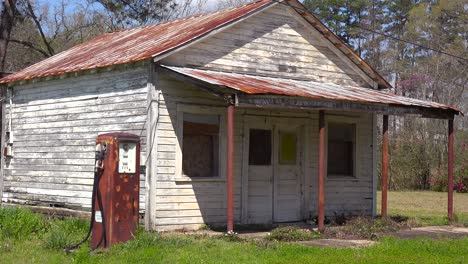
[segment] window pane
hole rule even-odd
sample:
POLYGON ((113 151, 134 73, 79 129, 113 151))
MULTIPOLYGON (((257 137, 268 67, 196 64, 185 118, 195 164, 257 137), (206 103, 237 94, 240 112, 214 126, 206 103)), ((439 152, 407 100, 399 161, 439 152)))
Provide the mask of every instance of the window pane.
POLYGON ((355 132, 355 124, 346 124, 328 123, 328 175, 333 176, 354 176, 354 166, 355 132))
POLYGON ((249 151, 249 165, 271 165, 271 130, 252 129, 250 130, 249 151))
POLYGON ((219 116, 215 115, 206 115, 188 114, 184 113, 183 132, 183 174, 192 177, 209 177, 218 176, 219 160, 219 116))
POLYGON ((291 164, 296 164, 296 134, 292 132, 281 132, 280 130, 279 137, 280 140, 279 145, 279 163, 284 165, 291 164))

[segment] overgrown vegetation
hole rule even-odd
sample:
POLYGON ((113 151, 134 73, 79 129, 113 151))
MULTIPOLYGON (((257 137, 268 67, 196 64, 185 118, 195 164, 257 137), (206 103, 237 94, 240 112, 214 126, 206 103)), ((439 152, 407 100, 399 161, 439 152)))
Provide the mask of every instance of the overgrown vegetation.
POLYGON ((11 207, 7 207, 5 208, 0 208, 0 239, 23 239, 29 236, 34 235, 41 237, 49 228, 48 222, 41 215, 35 214, 28 210, 11 207))
POLYGON ((53 249, 62 249, 70 247, 75 245, 81 241, 89 228, 89 224, 87 222, 80 219, 66 219, 64 220, 55 220, 51 221, 50 228, 45 239, 45 247, 53 249))
MULTIPOLYGON (((323 249, 306 247, 293 243, 282 242, 314 239, 318 237, 317 233, 295 228, 282 227, 274 230, 267 240, 240 239, 237 235, 219 236, 171 234, 147 232, 140 229, 135 238, 127 243, 117 245, 108 250, 101 250, 91 254, 88 243, 68 254, 61 249, 61 245, 67 245, 86 235, 86 221, 69 219, 57 220, 34 214, 27 210, 10 208, 0 208, 0 254, 2 263, 309 263, 322 262, 371 263, 418 262, 463 263, 468 259, 468 239, 443 239, 439 240, 423 239, 414 239, 402 240, 384 237, 379 239, 379 244, 363 249, 323 249), (21 230, 15 226, 27 227, 21 230)), ((360 237, 370 237, 374 234, 387 231, 389 227, 388 223, 375 219, 359 218, 348 222, 343 227, 360 237)))
POLYGON ((398 230, 406 224, 402 224, 398 223, 392 219, 384 220, 380 218, 362 217, 357 217, 349 220, 344 225, 328 229, 326 235, 326 236, 334 238, 345 238, 366 239, 370 239, 375 240, 384 235, 398 230))
POLYGON ((289 241, 287 242, 296 241, 305 241, 317 239, 321 237, 320 233, 307 229, 305 229, 293 226, 286 226, 284 227, 279 227, 271 231, 267 237, 267 239, 271 240, 282 241, 289 241))

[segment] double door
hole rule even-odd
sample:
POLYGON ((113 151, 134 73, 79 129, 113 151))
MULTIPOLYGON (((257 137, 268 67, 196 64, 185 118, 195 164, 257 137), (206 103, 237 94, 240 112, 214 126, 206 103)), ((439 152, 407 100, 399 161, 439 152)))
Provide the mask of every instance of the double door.
POLYGON ((302 210, 303 154, 304 150, 303 133, 305 125, 303 121, 284 118, 252 117, 245 126, 243 183, 243 197, 244 201, 243 222, 251 224, 258 224, 301 221, 302 217, 302 210))

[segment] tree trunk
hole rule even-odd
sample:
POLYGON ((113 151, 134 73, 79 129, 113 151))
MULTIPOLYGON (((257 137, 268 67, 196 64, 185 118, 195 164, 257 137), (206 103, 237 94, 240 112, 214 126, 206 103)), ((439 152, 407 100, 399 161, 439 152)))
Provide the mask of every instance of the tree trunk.
POLYGON ((7 48, 11 32, 13 27, 15 14, 16 10, 16 0, 3 0, 3 6, 1 11, 0 24, 0 73, 4 73, 5 60, 7 48))

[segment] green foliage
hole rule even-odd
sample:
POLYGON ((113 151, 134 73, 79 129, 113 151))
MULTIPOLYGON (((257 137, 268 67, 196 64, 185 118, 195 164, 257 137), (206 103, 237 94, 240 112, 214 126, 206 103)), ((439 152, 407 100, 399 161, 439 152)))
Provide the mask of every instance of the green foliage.
MULTIPOLYGON (((456 142, 454 153, 455 155, 454 170, 454 188, 457 192, 462 193, 468 193, 468 132, 462 131, 456 134, 455 140, 456 142)), ((448 169, 445 161, 444 165, 437 168, 433 171, 429 179, 430 189, 434 191, 443 192, 447 191, 448 173, 448 169)))
POLYGON ((29 210, 20 208, 12 207, 0 207, 0 238, 11 239, 22 239, 32 235, 42 235, 48 230, 49 226, 43 216, 33 213, 29 210))
POLYGON ((139 25, 157 22, 165 18, 165 16, 177 7, 176 1, 170 0, 128 0, 94 0, 94 2, 100 3, 105 9, 114 14, 118 24, 123 23, 126 27, 130 26, 139 25))
POLYGON ((282 241, 305 241, 312 240, 320 238, 320 233, 313 231, 292 226, 288 226, 284 227, 279 227, 270 232, 268 236, 267 235, 267 239, 271 240, 282 241))
POLYGON ((73 246, 81 241, 84 237, 88 231, 89 225, 86 221, 79 219, 67 219, 63 220, 58 220, 52 222, 50 230, 46 236, 45 241, 45 247, 52 249, 64 249, 73 246))

